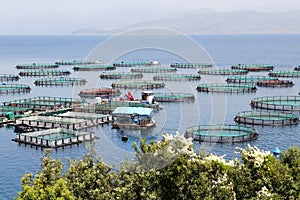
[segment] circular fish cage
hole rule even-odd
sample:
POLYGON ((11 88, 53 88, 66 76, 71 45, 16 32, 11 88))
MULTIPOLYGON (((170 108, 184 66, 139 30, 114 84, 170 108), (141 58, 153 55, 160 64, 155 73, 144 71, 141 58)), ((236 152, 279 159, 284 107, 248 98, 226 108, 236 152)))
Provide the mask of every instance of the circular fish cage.
POLYGON ((88 65, 95 64, 98 62, 96 61, 86 61, 78 60, 74 60, 72 61, 61 61, 55 62, 55 64, 60 65, 88 65))
POLYGON ((211 64, 195 63, 172 63, 170 66, 170 67, 175 68, 185 68, 189 69, 190 68, 209 68, 214 66, 211 64))
POLYGON ((299 123, 299 119, 296 114, 290 113, 271 112, 267 111, 244 111, 239 113, 235 116, 234 121, 238 123, 255 125, 272 126, 280 126, 291 125, 299 123))
POLYGON ((60 78, 53 78, 39 79, 34 82, 35 85, 38 86, 68 86, 81 85, 85 85, 87 81, 83 78, 67 78, 64 77, 60 78))
POLYGON ((295 84, 291 81, 287 80, 262 80, 264 81, 259 81, 257 82, 257 86, 266 87, 291 87, 295 84))
POLYGON ((259 81, 277 80, 279 79, 277 77, 261 76, 233 76, 226 79, 227 84, 228 83, 250 83, 255 84, 259 81))
POLYGON ((249 85, 231 84, 202 84, 198 86, 197 87, 197 91, 200 92, 210 92, 227 93, 243 93, 256 92, 257 88, 253 85, 249 85))
POLYGON ((29 93, 31 89, 29 85, 21 84, 4 84, 0 85, 0 94, 17 93, 29 93))
POLYGON ((121 95, 121 94, 120 90, 116 89, 108 88, 93 88, 91 89, 87 89, 81 90, 79 94, 78 95, 82 98, 91 98, 100 97, 104 98, 115 97, 121 95))
POLYGON ((108 70, 115 70, 116 68, 115 66, 107 65, 82 65, 78 66, 74 66, 73 69, 75 71, 93 71, 108 70))
POLYGON ((197 72, 200 74, 207 75, 240 75, 247 74, 248 72, 247 70, 237 69, 203 69, 197 72))
POLYGON ((143 78, 143 74, 141 73, 132 73, 128 72, 130 73, 122 72, 115 72, 111 73, 104 73, 99 76, 102 79, 139 79, 143 78))
POLYGON ((118 67, 129 67, 142 66, 153 65, 153 63, 151 61, 147 62, 128 62, 123 61, 119 62, 113 63, 113 66, 118 67))
POLYGON ((11 74, 0 74, 0 80, 1 82, 5 81, 9 82, 7 81, 17 81, 21 78, 17 75, 11 74))
POLYGON ((263 109, 272 110, 291 111, 300 111, 300 96, 271 96, 267 97, 260 97, 252 99, 250 105, 253 107, 263 109))
POLYGON ((133 89, 151 89, 162 88, 166 85, 162 82, 156 81, 152 81, 143 80, 139 81, 125 81, 112 83, 112 87, 115 88, 133 89))
POLYGON ((271 77, 275 77, 290 78, 300 78, 300 71, 275 71, 268 74, 271 77))
POLYGON ((200 80, 201 78, 199 74, 158 74, 160 75, 155 75, 153 78, 153 80, 170 81, 191 81, 200 80))
POLYGON ((235 69, 240 69, 250 71, 269 71, 274 69, 274 66, 273 65, 265 64, 236 64, 238 65, 234 65, 230 68, 235 69))
POLYGON ((19 75, 22 76, 63 76, 70 75, 70 71, 66 70, 27 70, 19 72, 19 75))
POLYGON ((58 68, 59 66, 58 64, 54 64, 42 63, 34 63, 30 64, 19 64, 15 67, 18 69, 45 69, 58 68))
POLYGON ((194 126, 187 129, 185 135, 187 137, 192 137, 194 141, 195 140, 200 142, 219 143, 233 143, 244 142, 254 140, 258 138, 258 136, 257 132, 253 128, 236 125, 201 125, 199 126, 194 126))
POLYGON ((193 101, 195 99, 194 95, 189 93, 155 93, 155 101, 160 102, 176 102, 193 101))
POLYGON ((147 67, 136 67, 131 69, 131 72, 146 73, 170 73, 175 72, 178 70, 175 68, 166 67, 158 66, 149 66, 147 67))

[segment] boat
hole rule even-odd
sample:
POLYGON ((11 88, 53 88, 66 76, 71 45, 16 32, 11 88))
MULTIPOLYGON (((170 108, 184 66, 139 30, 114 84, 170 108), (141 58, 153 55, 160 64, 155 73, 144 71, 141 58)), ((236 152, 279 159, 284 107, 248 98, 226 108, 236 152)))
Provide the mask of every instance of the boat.
POLYGON ((15 124, 14 127, 14 132, 17 133, 23 133, 34 132, 35 130, 34 128, 26 124, 15 124))

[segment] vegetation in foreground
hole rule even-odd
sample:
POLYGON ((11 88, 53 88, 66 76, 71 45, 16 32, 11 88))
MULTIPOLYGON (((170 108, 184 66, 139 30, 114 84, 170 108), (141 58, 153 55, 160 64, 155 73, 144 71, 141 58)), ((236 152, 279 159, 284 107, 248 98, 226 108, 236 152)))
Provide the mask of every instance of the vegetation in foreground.
POLYGON ((69 200, 78 199, 174 199, 280 199, 300 199, 300 148, 292 147, 282 153, 280 159, 276 159, 270 152, 262 151, 255 147, 248 146, 244 149, 238 149, 241 159, 240 161, 236 159, 228 161, 222 157, 214 155, 194 152, 191 139, 185 139, 180 133, 174 136, 165 134, 162 141, 146 143, 144 139, 140 139, 140 148, 135 143, 133 146, 136 152, 134 161, 127 160, 123 162, 118 173, 102 162, 100 158, 96 159, 91 153, 78 160, 69 160, 69 167, 65 170, 62 162, 51 157, 49 151, 41 161, 41 170, 34 175, 26 174, 22 179, 22 190, 16 199, 20 200, 51 199, 69 200))

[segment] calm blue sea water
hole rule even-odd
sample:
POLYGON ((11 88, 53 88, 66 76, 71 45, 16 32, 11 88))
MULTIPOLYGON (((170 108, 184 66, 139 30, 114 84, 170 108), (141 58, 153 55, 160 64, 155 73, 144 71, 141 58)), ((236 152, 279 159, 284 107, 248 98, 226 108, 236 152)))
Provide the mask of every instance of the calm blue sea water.
MULTIPOLYGON (((169 91, 175 88, 195 93, 197 100, 193 102, 177 104, 165 103, 161 105, 165 108, 156 115, 157 126, 151 134, 141 134, 149 139, 160 139, 162 131, 174 134, 178 129, 182 132, 189 126, 200 124, 208 124, 212 122, 222 122, 234 124, 233 118, 237 112, 251 109, 249 103, 252 98, 267 95, 297 95, 300 90, 299 86, 300 82, 298 79, 293 79, 295 86, 291 88, 270 89, 260 87, 256 93, 248 94, 214 94, 198 93, 194 90, 199 83, 203 83, 211 77, 207 76, 200 81, 188 84, 168 82, 166 88, 157 90, 161 92, 169 91)), ((233 64, 242 63, 269 63, 274 65, 276 70, 283 69, 292 69, 300 63, 300 35, 204 35, 191 36, 205 48, 217 66, 227 68, 233 64)), ((20 63, 45 62, 53 62, 64 59, 65 60, 84 59, 94 47, 108 37, 101 36, 0 36, 0 65, 1 73, 18 73, 14 66, 20 63)), ((20 145, 10 140, 15 137, 12 127, 2 127, 0 131, 0 199, 13 199, 21 189, 20 179, 26 173, 35 173, 40 167, 40 157, 44 151, 28 146, 20 145)), ((138 141, 138 133, 129 133, 132 135, 127 143, 121 142, 119 132, 110 128, 109 124, 93 129, 99 138, 94 146, 105 162, 116 165, 127 156, 133 157, 132 142, 138 141)), ((259 139, 249 143, 265 150, 271 150, 276 146, 285 149, 291 146, 300 144, 299 125, 284 127, 255 127, 259 134, 259 139)), ((76 88, 57 88, 35 87, 33 83, 35 78, 23 78, 18 82, 32 85, 32 92, 28 94, 0 96, 1 102, 9 100, 41 95, 47 95, 67 97, 77 97, 77 91, 88 86, 76 88)), ((148 49, 133 52, 123 56, 119 60, 137 61, 153 59, 167 65, 173 62, 183 62, 182 58, 167 52, 159 50, 148 49)), ((75 159, 80 157, 88 151, 89 144, 84 144, 77 146, 67 147, 63 149, 53 150, 53 157, 61 159, 65 164, 68 157, 75 159)), ((236 156, 234 152, 236 147, 245 147, 247 143, 228 145, 205 145, 206 151, 222 155, 226 154, 228 159, 236 156)), ((90 86, 110 86, 111 81, 100 81, 96 83, 90 80, 90 86)), ((73 73, 72 76, 87 76, 91 74, 79 73, 73 73)), ((179 70, 185 73, 195 73, 197 70, 179 70)), ((138 98, 140 90, 133 90, 134 95, 138 98)), ((268 73, 250 73, 250 75, 266 74, 268 73)), ((195 143, 195 148, 200 148, 200 144, 195 143)), ((127 72, 130 69, 119 69, 127 72)), ((153 75, 147 75, 145 79, 149 78, 153 75)), ((101 72, 92 74, 98 76, 101 72)), ((71 69, 69 66, 64 68, 71 69)))

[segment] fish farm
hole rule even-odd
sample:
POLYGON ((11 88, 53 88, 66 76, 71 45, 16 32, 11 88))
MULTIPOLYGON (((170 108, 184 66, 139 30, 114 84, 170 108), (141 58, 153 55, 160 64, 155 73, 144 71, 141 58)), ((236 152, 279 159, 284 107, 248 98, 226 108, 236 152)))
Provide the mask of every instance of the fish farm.
POLYGON ((0 86, 0 94, 18 93, 28 93, 32 90, 31 89, 29 85, 21 84, 3 84, 1 85, 0 86))
POLYGON ((105 88, 95 88, 91 89, 87 89, 81 90, 79 94, 78 95, 82 98, 88 98, 103 97, 107 98, 114 97, 121 95, 121 93, 119 89, 105 88))
POLYGON ((100 61, 86 61, 78 60, 75 60, 71 61, 61 61, 55 62, 55 64, 60 65, 87 65, 96 64, 100 61))
POLYGON ((255 84, 259 81, 266 81, 273 80, 277 80, 279 79, 275 77, 263 76, 233 76, 226 79, 227 84, 228 83, 250 83, 255 84))
POLYGON ((195 99, 194 95, 189 93, 155 93, 155 101, 160 102, 176 102, 193 101, 195 99))
POLYGON ((198 71, 199 74, 208 75, 240 75, 247 74, 248 72, 247 70, 237 69, 205 69, 198 71))
POLYGON ((257 86, 266 87, 291 87, 295 84, 291 81, 287 80, 262 80, 264 81, 259 81, 255 84, 257 84, 257 86))
POLYGON ((39 147, 44 148, 55 148, 62 147, 70 145, 77 144, 87 141, 90 141, 96 138, 95 134, 91 132, 82 132, 61 128, 55 128, 57 129, 52 129, 34 132, 27 133, 17 134, 15 139, 13 139, 13 141, 25 144, 39 147))
POLYGON ((266 97, 260 97, 252 99, 250 105, 253 107, 263 109, 272 110, 291 111, 300 111, 300 96, 270 96, 266 97))
POLYGON ((160 75, 155 75, 153 78, 153 80, 166 81, 191 81, 200 80, 201 78, 199 74, 158 74, 160 75))
POLYGON ((165 83, 157 81, 152 81, 142 80, 140 81, 128 81, 116 82, 112 83, 112 87, 115 88, 133 89, 150 89, 163 88, 165 85, 165 83))
POLYGON ((39 79, 34 82, 35 85, 38 86, 69 86, 80 85, 84 85, 88 82, 83 78, 69 78, 64 77, 60 78, 53 78, 39 79))
POLYGON ((269 71, 274 69, 274 66, 273 65, 265 64, 236 64, 238 65, 234 65, 230 68, 235 69, 240 69, 250 71, 269 71))
POLYGON ((175 68, 185 68, 189 69, 190 68, 210 68, 214 66, 211 64, 194 63, 172 63, 170 66, 170 67, 175 68))
POLYGON ((220 83, 222 84, 202 84, 198 86, 197 87, 197 91, 200 92, 210 92, 227 93, 243 93, 252 92, 256 92, 257 88, 253 85, 249 85, 231 84, 224 84, 220 83))
POLYGON ((107 65, 82 65, 78 66, 74 66, 73 69, 75 71, 92 71, 107 70, 115 70, 116 68, 115 66, 107 65))
POLYGON ((254 125, 273 126, 280 126, 291 125, 299 123, 299 120, 298 116, 292 113, 268 112, 270 111, 245 111, 237 114, 234 119, 237 123, 248 124, 254 125))
POLYGON ((175 68, 166 67, 154 66, 149 66, 147 67, 136 67, 131 69, 131 72, 148 73, 170 73, 175 72, 178 70, 175 68))
POLYGON ((69 72, 71 71, 65 70, 27 70, 19 72, 19 75, 22 76, 63 76, 72 74, 69 72))
POLYGON ((17 81, 21 78, 17 75, 9 74, 0 74, 0 80, 1 82, 5 81, 8 82, 13 81, 17 81))
POLYGON ((139 79, 143 78, 143 74, 141 73, 134 73, 118 72, 114 72, 110 73, 104 73, 99 76, 102 79, 139 79))
POLYGON ((153 62, 149 61, 150 62, 126 62, 123 61, 119 62, 113 63, 113 66, 118 67, 131 67, 140 66, 144 66, 153 65, 153 62))
POLYGON ((268 75, 272 77, 276 77, 289 78, 299 78, 300 76, 300 71, 275 71, 268 74, 268 75))
POLYGON ((244 142, 254 140, 258 138, 258 134, 256 132, 253 128, 236 125, 200 125, 198 126, 194 126, 187 129, 185 135, 186 137, 190 137, 197 141, 201 142, 218 143, 233 143, 244 142))
POLYGON ((54 64, 42 63, 33 63, 31 64, 20 64, 15 67, 18 69, 29 69, 27 70, 32 69, 45 69, 58 68, 59 66, 58 64, 54 64))

